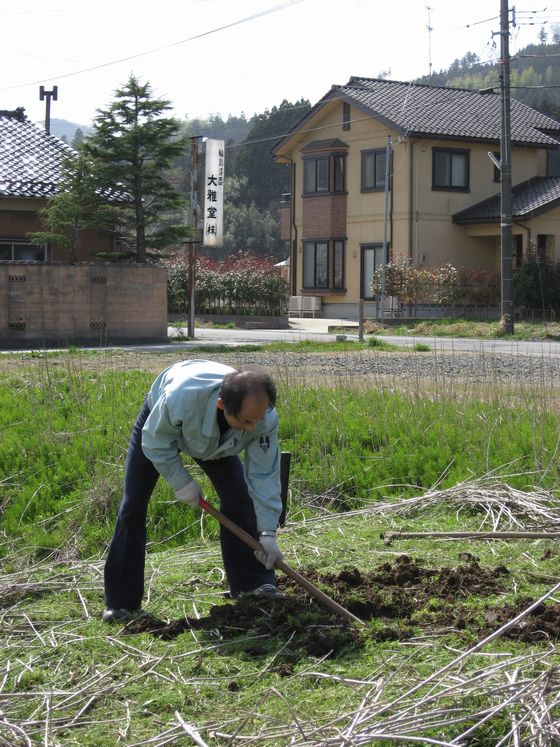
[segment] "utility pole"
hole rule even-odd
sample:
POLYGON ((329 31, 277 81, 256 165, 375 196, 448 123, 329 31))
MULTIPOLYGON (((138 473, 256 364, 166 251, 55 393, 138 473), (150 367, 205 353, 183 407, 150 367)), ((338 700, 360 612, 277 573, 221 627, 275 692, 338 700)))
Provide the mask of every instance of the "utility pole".
POLYGON ((386 267, 388 260, 388 228, 389 206, 389 201, 391 166, 391 157, 392 139, 390 135, 387 137, 386 152, 385 175, 384 204, 384 223, 383 236, 382 259, 381 298, 380 319, 383 324, 385 317, 386 274, 386 267))
POLYGON ((191 142, 191 191, 190 224, 192 231, 192 235, 188 242, 189 253, 188 294, 188 308, 189 312, 188 319, 188 337, 193 340, 195 336, 195 282, 197 246, 201 241, 199 223, 200 204, 199 195, 199 169, 200 165, 199 160, 202 136, 195 136, 190 138, 191 142))
POLYGON ((58 87, 55 85, 51 91, 46 91, 44 86, 40 86, 40 101, 46 100, 45 127, 45 131, 50 135, 50 113, 51 99, 56 101, 58 97, 58 87))
POLYGON ((511 113, 510 80, 509 33, 509 13, 508 0, 501 0, 500 21, 500 31, 501 79, 500 83, 501 105, 501 139, 500 168, 501 180, 500 199, 501 257, 501 320, 504 331, 508 334, 513 334, 514 330, 513 296, 512 225, 512 181, 511 158, 511 113))

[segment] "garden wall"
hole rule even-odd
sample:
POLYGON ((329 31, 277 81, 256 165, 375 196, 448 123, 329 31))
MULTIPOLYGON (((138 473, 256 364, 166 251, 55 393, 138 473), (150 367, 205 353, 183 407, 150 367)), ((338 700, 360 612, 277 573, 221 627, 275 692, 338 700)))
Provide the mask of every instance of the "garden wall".
POLYGON ((0 262, 0 348, 5 349, 64 347, 71 346, 166 342, 167 338, 167 278, 165 269, 141 264, 88 263, 72 265, 56 263, 0 262))

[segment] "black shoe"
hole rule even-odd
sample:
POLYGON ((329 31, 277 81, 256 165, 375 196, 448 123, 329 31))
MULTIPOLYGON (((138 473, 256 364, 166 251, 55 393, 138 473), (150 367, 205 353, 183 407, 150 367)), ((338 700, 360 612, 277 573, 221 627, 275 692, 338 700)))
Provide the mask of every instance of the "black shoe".
POLYGON ((134 610, 130 610, 123 608, 107 608, 102 614, 102 621, 106 623, 113 624, 113 623, 126 624, 143 616, 146 614, 142 609, 134 610))

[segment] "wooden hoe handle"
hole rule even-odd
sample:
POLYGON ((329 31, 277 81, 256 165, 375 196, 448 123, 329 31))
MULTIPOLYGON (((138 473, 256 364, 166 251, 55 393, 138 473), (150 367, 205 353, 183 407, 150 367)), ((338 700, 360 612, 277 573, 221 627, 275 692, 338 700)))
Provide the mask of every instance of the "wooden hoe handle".
MULTIPOLYGON (((364 622, 336 602, 282 560, 278 560, 275 564, 275 567, 282 571, 295 582, 302 587, 312 596, 338 614, 359 625, 364 625, 364 622)), ((237 525, 202 497, 199 502, 200 507, 219 521, 218 522, 229 530, 254 550, 258 550, 263 551, 261 544, 253 537, 237 525)))

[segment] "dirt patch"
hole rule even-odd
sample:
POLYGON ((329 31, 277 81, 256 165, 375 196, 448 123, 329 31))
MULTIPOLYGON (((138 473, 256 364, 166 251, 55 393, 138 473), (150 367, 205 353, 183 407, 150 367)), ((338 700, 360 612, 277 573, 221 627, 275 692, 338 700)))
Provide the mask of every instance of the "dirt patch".
POLYGON ((259 598, 246 594, 233 603, 214 606, 210 610, 209 615, 201 618, 186 618, 166 623, 150 616, 129 623, 126 627, 126 633, 136 633, 147 632, 164 640, 170 640, 187 631, 193 631, 198 638, 200 630, 209 641, 233 642, 248 655, 263 655, 271 652, 270 643, 274 639, 274 647, 282 650, 281 662, 306 656, 322 657, 339 654, 350 645, 361 645, 363 638, 350 622, 336 616, 309 599, 289 596, 282 598, 259 598))
MULTIPOLYGON (((369 625, 361 629, 311 598, 289 578, 279 577, 279 586, 286 594, 286 598, 265 598, 246 595, 234 602, 212 607, 207 616, 196 619, 186 618, 167 622, 148 616, 126 626, 127 633, 146 632, 169 641, 187 630, 210 641, 229 642, 249 655, 263 655, 277 652, 278 666, 283 666, 287 675, 292 662, 303 656, 338 656, 360 647, 368 638, 380 641, 402 640, 429 630, 442 629, 459 634, 466 632, 480 639, 515 617, 532 603, 532 599, 521 599, 514 604, 494 604, 485 611, 475 610, 462 602, 470 596, 486 597, 504 593, 509 571, 505 566, 482 567, 473 555, 463 554, 461 565, 436 569, 426 568, 407 555, 400 556, 392 563, 385 563, 369 573, 353 567, 343 569, 339 574, 321 574, 313 570, 304 571, 304 575, 336 601, 369 625)), ((560 604, 543 605, 505 634, 510 638, 527 643, 558 638, 560 631, 560 604)))

